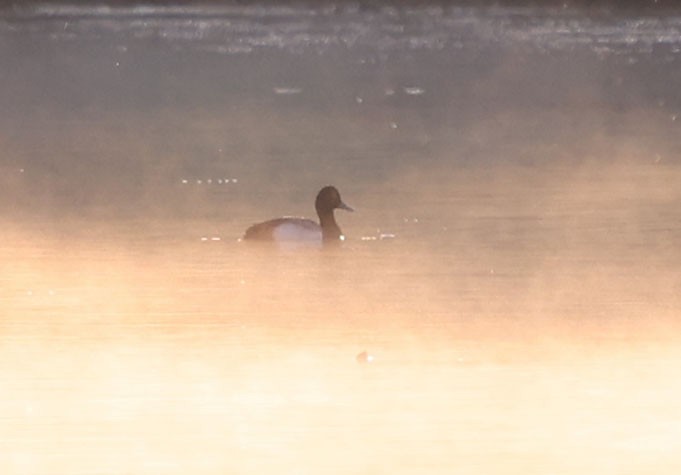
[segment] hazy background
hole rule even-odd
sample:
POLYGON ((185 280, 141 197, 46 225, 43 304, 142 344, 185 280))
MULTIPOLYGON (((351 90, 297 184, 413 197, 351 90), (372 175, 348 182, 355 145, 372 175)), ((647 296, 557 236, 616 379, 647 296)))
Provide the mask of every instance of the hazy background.
POLYGON ((5 6, 0 17, 0 468, 1 474, 242 473, 677 473, 681 467, 681 401, 679 336, 681 299, 681 11, 656 3, 618 8, 614 3, 400 3, 118 4, 31 2, 5 6), (284 252, 249 247, 237 240, 252 222, 286 214, 314 216, 313 199, 320 186, 334 183, 356 213, 337 213, 348 240, 340 251, 284 252), (365 349, 376 358, 370 365, 357 364, 354 356, 365 349))

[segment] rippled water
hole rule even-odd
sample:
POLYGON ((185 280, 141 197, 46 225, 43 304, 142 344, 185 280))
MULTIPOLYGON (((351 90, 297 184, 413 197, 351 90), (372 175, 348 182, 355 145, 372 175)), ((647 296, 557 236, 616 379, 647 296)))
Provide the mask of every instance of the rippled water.
POLYGON ((0 211, 0 473, 429 473, 676 473, 681 469, 678 335, 681 306, 681 176, 680 15, 572 9, 351 6, 328 3, 319 6, 87 7, 30 4, 4 11, 0 23, 0 211), (250 246, 238 239, 252 222, 287 214, 312 216, 315 191, 329 182, 357 212, 337 214, 348 241, 339 250, 289 252, 250 246))

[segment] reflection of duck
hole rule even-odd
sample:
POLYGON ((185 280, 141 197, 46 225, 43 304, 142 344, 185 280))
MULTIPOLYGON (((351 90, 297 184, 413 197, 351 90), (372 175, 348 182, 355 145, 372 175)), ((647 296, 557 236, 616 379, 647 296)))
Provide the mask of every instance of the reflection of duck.
POLYGON ((334 209, 354 210, 341 200, 340 194, 334 186, 326 186, 318 192, 315 203, 315 208, 319 217, 319 224, 309 219, 290 217, 277 218, 253 225, 246 230, 243 239, 254 241, 290 242, 329 244, 343 240, 344 236, 335 220, 334 209))

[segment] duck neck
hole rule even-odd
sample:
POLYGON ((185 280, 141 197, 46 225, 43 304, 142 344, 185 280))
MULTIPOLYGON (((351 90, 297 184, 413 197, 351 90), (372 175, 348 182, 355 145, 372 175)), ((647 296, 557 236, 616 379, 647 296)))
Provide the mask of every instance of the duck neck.
POLYGON ((322 230, 322 238, 324 242, 330 242, 339 241, 340 237, 342 233, 337 223, 336 223, 333 211, 322 213, 318 213, 320 221, 320 226, 322 230))

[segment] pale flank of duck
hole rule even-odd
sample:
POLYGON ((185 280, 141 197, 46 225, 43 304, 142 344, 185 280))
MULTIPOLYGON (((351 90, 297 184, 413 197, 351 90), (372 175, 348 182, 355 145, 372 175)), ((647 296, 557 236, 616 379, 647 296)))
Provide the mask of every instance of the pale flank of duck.
POLYGON ((320 225, 311 220, 302 218, 289 218, 272 230, 273 239, 277 241, 296 241, 317 243, 321 243, 323 239, 322 229, 320 225))
POLYGON ((320 220, 319 224, 309 219, 293 217, 278 218, 255 224, 247 229, 243 238, 243 240, 285 243, 299 243, 305 245, 326 245, 341 242, 345 238, 335 220, 334 209, 353 210, 343 202, 337 189, 332 186, 326 186, 320 190, 315 201, 315 208, 320 220))

